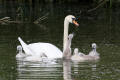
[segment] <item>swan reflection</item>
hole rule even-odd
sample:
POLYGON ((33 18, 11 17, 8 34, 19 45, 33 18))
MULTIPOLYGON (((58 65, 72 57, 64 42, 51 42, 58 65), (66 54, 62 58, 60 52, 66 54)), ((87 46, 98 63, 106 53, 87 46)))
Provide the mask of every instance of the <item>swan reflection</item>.
POLYGON ((37 80, 57 80, 55 79, 60 78, 63 76, 59 74, 63 73, 62 72, 61 67, 63 66, 57 63, 55 62, 57 61, 47 62, 33 62, 19 61, 18 59, 17 64, 17 73, 18 71, 17 79, 15 80, 30 80, 28 79, 37 80))
POLYGON ((72 80, 71 75, 71 64, 70 60, 64 60, 63 63, 63 76, 64 80, 72 80))
POLYGON ((95 78, 99 76, 100 75, 96 74, 97 70, 97 64, 93 62, 94 63, 88 62, 74 62, 76 61, 72 62, 71 60, 63 60, 62 62, 62 59, 58 59, 58 60, 51 61, 41 62, 42 61, 36 62, 30 62, 21 60, 17 60, 17 76, 16 80, 30 80, 28 79, 37 80, 58 80, 56 79, 63 80, 77 80, 78 76, 77 78, 78 75, 80 79, 84 79, 86 78, 85 75, 88 77, 93 78, 95 78))

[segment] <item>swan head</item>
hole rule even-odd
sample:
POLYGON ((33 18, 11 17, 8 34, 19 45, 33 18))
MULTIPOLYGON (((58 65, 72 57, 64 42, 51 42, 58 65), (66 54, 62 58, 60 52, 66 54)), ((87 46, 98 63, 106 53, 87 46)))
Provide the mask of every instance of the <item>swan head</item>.
POLYGON ((71 15, 69 15, 65 17, 65 21, 66 20, 70 23, 72 23, 76 25, 76 26, 80 26, 79 25, 76 20, 75 16, 71 15))
POLYGON ((96 43, 92 43, 92 48, 94 49, 98 48, 97 47, 96 43))

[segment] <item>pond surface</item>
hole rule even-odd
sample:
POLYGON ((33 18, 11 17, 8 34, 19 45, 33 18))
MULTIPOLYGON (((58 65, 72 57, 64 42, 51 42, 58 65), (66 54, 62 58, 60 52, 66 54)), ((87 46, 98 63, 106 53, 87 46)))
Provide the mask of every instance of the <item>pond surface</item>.
MULTIPOLYGON (((120 21, 119 16, 120 18, 120 13, 119 8, 109 9, 103 8, 99 8, 99 10, 91 12, 92 13, 81 13, 82 10, 87 9, 84 7, 79 6, 81 5, 54 5, 50 4, 46 5, 37 5, 33 8, 29 7, 24 4, 21 6, 23 7, 23 11, 24 17, 22 21, 26 22, 25 23, 19 24, 10 24, 0 25, 0 80, 63 80, 63 78, 69 78, 65 80, 120 80, 120 36, 119 38, 120 32, 120 21), (63 44, 63 27, 64 17, 69 14, 72 14, 78 17, 78 21, 80 25, 77 29, 71 23, 69 33, 75 32, 75 35, 73 39, 72 45, 72 49, 78 47, 80 51, 85 53, 86 55, 91 49, 91 43, 95 42, 98 46, 97 50, 100 54, 101 59, 99 61, 95 62, 82 62, 62 61, 62 59, 59 59, 53 62, 27 62, 16 60, 15 55, 16 57, 16 46, 20 44, 16 38, 21 37, 27 44, 37 42, 47 42, 51 43, 55 45, 62 50, 63 44), (42 20, 41 20, 39 24, 34 24, 33 21, 42 16, 46 15, 47 14, 46 19, 42 20)), ((8 6, 1 5, 0 10, 1 10, 0 15, 1 18, 7 16, 11 17, 14 21, 16 19, 15 17, 17 13, 15 13, 17 9, 20 6, 14 5, 6 5, 8 6)))

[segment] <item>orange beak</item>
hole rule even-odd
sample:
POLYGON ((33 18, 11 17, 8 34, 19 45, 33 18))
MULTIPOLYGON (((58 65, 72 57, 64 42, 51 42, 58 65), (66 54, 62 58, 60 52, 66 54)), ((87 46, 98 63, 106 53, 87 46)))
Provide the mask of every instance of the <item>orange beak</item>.
POLYGON ((76 26, 80 26, 79 25, 74 19, 73 22, 76 26))

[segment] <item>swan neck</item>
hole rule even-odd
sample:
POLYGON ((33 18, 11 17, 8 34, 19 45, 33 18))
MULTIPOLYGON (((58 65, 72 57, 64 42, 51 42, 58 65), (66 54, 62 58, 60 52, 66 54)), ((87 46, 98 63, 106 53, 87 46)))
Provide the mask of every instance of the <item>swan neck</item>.
POLYGON ((67 44, 68 38, 68 31, 69 27, 69 23, 65 18, 64 23, 64 32, 63 45, 63 52, 65 49, 67 44))
POLYGON ((19 53, 22 53, 22 50, 19 50, 19 53))
POLYGON ((96 48, 93 48, 93 51, 96 52, 96 48))

